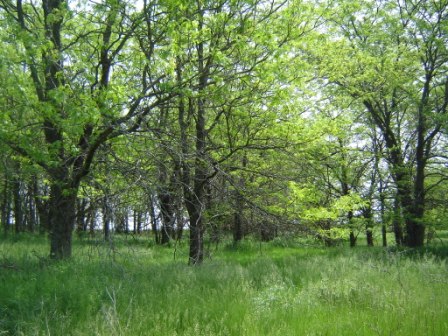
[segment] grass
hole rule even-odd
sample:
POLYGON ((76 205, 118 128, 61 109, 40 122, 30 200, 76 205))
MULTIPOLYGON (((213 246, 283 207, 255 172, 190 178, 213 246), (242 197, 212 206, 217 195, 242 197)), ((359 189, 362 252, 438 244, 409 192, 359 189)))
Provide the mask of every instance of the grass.
POLYGON ((448 270, 443 249, 439 246, 440 257, 426 251, 420 253, 378 248, 363 248, 349 249, 345 247, 326 249, 319 246, 295 246, 283 247, 276 243, 258 243, 250 240, 243 243, 236 249, 221 245, 201 267, 186 267, 187 249, 185 245, 170 248, 154 246, 145 238, 131 238, 115 237, 113 247, 98 240, 75 240, 73 260, 61 262, 52 262, 46 259, 47 243, 44 237, 24 235, 0 240, 0 335, 407 335, 448 335, 448 270))

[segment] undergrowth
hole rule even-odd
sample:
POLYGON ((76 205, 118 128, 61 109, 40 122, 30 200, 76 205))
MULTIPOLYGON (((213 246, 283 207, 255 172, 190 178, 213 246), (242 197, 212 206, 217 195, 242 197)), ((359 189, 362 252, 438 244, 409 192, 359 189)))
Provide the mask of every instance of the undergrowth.
POLYGON ((272 243, 244 242, 234 248, 224 245, 216 247, 201 267, 186 266, 187 247, 182 244, 169 247, 154 246, 147 238, 130 238, 116 237, 112 243, 105 243, 98 239, 75 240, 73 259, 62 262, 52 262, 46 258, 47 243, 45 237, 25 236, 0 240, 0 335, 444 335, 448 334, 448 271, 444 257, 427 251, 416 253, 405 250, 374 248, 349 249, 345 247, 327 249, 317 246, 272 243))

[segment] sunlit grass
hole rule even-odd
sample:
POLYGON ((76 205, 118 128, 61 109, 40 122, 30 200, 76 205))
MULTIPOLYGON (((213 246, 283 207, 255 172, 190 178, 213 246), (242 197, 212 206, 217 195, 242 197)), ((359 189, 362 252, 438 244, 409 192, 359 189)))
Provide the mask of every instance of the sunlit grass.
POLYGON ((115 237, 113 244, 104 242, 100 239, 75 240, 73 260, 53 263, 46 258, 47 244, 45 237, 24 236, 0 241, 0 334, 13 335, 444 335, 448 334, 448 270, 444 259, 427 254, 412 254, 408 251, 378 248, 364 248, 350 249, 343 247, 328 249, 317 246, 280 247, 275 243, 261 243, 250 240, 241 243, 236 249, 225 243, 218 246, 199 268, 186 266, 187 246, 183 244, 169 247, 154 246, 148 237, 115 237))

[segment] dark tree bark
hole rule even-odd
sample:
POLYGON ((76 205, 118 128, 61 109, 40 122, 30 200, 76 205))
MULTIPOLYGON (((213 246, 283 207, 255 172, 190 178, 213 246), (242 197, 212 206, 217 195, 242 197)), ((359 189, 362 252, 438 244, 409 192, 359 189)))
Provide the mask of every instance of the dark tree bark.
MULTIPOLYGON (((353 223, 353 211, 349 211, 347 215, 347 217, 349 224, 350 229, 349 238, 350 247, 356 247, 357 239, 357 237, 354 232, 352 227, 353 223)), ((348 190, 346 190, 347 194, 348 196, 348 190)))
POLYGON ((240 209, 236 209, 235 213, 234 214, 233 233, 233 239, 234 245, 235 245, 242 240, 243 236, 243 232, 242 215, 242 211, 241 213, 240 209))
POLYGON ((50 188, 49 215, 49 221, 50 253, 50 257, 54 259, 63 259, 70 258, 72 254, 72 234, 74 227, 76 215, 76 198, 77 186, 74 188, 68 188, 57 183, 53 183, 50 188))
POLYGON ((386 202, 382 180, 380 179, 379 197, 380 201, 380 206, 381 224, 382 244, 383 247, 387 247, 387 233, 386 218, 385 209, 386 211, 386 206, 385 202, 386 202))
POLYGON ((96 208, 91 206, 91 207, 88 213, 87 223, 89 230, 89 235, 93 237, 95 233, 96 226, 96 222, 97 210, 96 208))
POLYGON ((108 200, 107 196, 104 196, 103 201, 102 213, 103 217, 103 222, 104 240, 106 241, 110 241, 111 237, 111 227, 110 229, 112 218, 112 213, 110 201, 108 200))
POLYGON ((366 222, 366 234, 367 246, 374 246, 373 235, 373 219, 372 208, 369 206, 363 209, 363 216, 366 222))
POLYGON ((157 218, 155 210, 155 196, 152 195, 150 201, 150 210, 151 226, 152 232, 154 236, 154 240, 156 244, 160 244, 161 240, 158 229, 157 228, 157 218))
POLYGON ((116 221, 115 232, 118 233, 128 233, 128 215, 126 209, 122 209, 116 213, 116 221))
POLYGON ((33 185, 34 183, 32 180, 29 184, 28 182, 27 191, 27 195, 26 199, 27 203, 26 226, 27 230, 30 232, 34 232, 36 230, 39 221, 38 218, 37 210, 35 202, 34 189, 33 185))
POLYGON ((163 192, 159 192, 158 198, 159 200, 160 210, 162 223, 161 232, 161 240, 160 242, 162 245, 169 244, 174 237, 174 230, 175 214, 173 205, 174 203, 173 195, 168 191, 163 192))
POLYGON ((133 214, 133 225, 134 223, 133 232, 135 234, 140 234, 142 230, 143 213, 140 210, 134 209, 133 214))
POLYGON ((76 231, 79 236, 82 236, 87 230, 87 209, 88 203, 87 199, 83 198, 77 200, 76 222, 76 231))
MULTIPOLYGON (((243 220, 244 202, 244 198, 240 191, 244 188, 245 182, 244 177, 242 176, 237 179, 236 184, 236 189, 234 193, 235 210, 234 214, 233 237, 233 241, 235 245, 242 240, 244 235, 243 220)), ((245 154, 242 160, 242 167, 243 169, 247 167, 247 157, 245 154)))
MULTIPOLYGON (((392 175, 397 187, 397 198, 404 218, 406 230, 406 236, 403 242, 408 246, 413 247, 422 246, 424 242, 424 226, 421 221, 424 211, 424 190, 420 190, 424 181, 424 175, 419 176, 420 182, 413 179, 410 167, 407 167, 401 148, 401 144, 391 125, 390 120, 392 111, 386 108, 382 109, 370 101, 363 101, 366 107, 376 124, 381 130, 388 153, 388 159, 392 169, 392 175)), ((420 170, 420 175, 424 170, 424 164, 417 162, 417 170, 420 170)), ((396 226, 396 238, 400 239, 400 232, 396 226)), ((422 136, 420 128, 418 126, 418 139, 422 136)), ((417 154, 421 149, 418 141, 417 148, 417 154)), ((394 98, 392 104, 391 110, 395 108, 394 98)))
POLYGON ((180 204, 178 206, 179 211, 176 212, 176 240, 178 241, 182 240, 185 223, 184 222, 184 218, 182 208, 180 204))
POLYGON ((357 239, 357 237, 353 231, 354 230, 350 230, 349 237, 349 238, 350 247, 356 247, 357 239))
MULTIPOLYGON (((184 159, 181 163, 181 180, 183 188, 184 200, 189 219, 189 265, 198 265, 202 264, 204 257, 204 229, 203 213, 205 205, 205 186, 208 181, 206 152, 205 99, 203 95, 207 84, 207 72, 205 68, 204 49, 204 41, 199 41, 196 46, 197 54, 197 62, 198 80, 197 89, 198 95, 197 99, 188 98, 188 117, 194 117, 195 131, 194 159, 193 168, 191 170, 191 164, 184 159)), ((189 148, 188 134, 188 126, 184 98, 180 96, 179 103, 179 109, 178 120, 180 128, 181 144, 181 151, 184 158, 191 156, 189 148)), ((203 9, 198 1, 198 16, 199 14, 198 27, 200 32, 203 28, 203 9)), ((182 83, 182 62, 178 57, 177 62, 177 79, 178 83, 182 83)))
POLYGON ((394 201, 393 215, 393 219, 392 223, 394 232, 395 242, 397 246, 402 246, 404 242, 403 230, 402 225, 402 217, 400 203, 397 194, 394 200, 394 201))

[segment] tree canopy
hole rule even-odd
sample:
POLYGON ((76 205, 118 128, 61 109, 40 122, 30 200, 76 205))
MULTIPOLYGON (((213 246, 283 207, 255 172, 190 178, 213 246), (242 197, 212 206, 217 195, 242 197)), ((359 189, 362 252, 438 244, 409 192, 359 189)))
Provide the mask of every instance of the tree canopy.
POLYGON ((167 244, 182 237, 183 230, 188 230, 190 247, 189 264, 202 263, 206 233, 215 241, 224 232, 232 232, 235 244, 250 232, 268 240, 280 234, 311 234, 331 244, 338 237, 349 237, 353 246, 360 231, 370 234, 377 224, 383 228, 383 245, 387 228, 395 231, 396 243, 414 247, 423 246, 426 233, 441 225, 437 215, 445 213, 447 121, 448 93, 448 1, 376 0, 334 1, 230 0, 159 0, 128 1, 0 0, 0 83, 0 141, 2 185, 2 223, 6 233, 13 223, 18 231, 26 227, 49 231, 51 257, 58 259, 70 257, 73 230, 86 231, 88 227, 127 232, 130 217, 137 231, 150 227, 158 243, 167 244), (100 211, 103 223, 97 226, 100 211))

